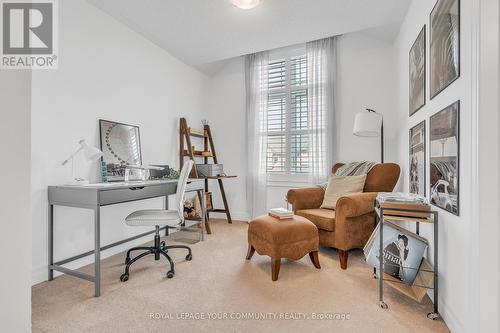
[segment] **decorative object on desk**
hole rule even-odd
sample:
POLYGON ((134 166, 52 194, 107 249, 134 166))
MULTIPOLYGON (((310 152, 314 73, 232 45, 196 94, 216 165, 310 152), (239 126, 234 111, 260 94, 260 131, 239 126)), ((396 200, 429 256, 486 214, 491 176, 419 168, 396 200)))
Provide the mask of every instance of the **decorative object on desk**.
POLYGON ((107 183, 107 170, 106 163, 105 161, 101 159, 101 180, 103 183, 107 183))
POLYGON ((85 178, 75 177, 74 166, 74 158, 79 152, 83 151, 86 159, 90 161, 99 159, 102 155, 102 151, 94 147, 89 146, 83 139, 78 142, 79 146, 77 150, 72 153, 68 158, 61 163, 62 166, 66 165, 69 162, 71 162, 72 181, 71 180, 70 184, 75 184, 75 185, 79 184, 81 185, 90 183, 85 178))
POLYGON ((163 167, 154 166, 146 165, 126 165, 125 172, 124 181, 128 183, 129 180, 138 181, 136 180, 143 181, 150 179, 150 171, 153 170, 159 171, 163 170, 163 167), (131 177, 132 174, 132 179, 131 177))
POLYGON ((172 168, 169 171, 169 173, 167 177, 165 178, 170 179, 178 179, 180 175, 180 172, 179 171, 172 168))
POLYGON ((167 178, 170 173, 170 169, 169 165, 152 165, 152 166, 160 168, 161 169, 156 169, 150 170, 150 179, 160 179, 167 178))
POLYGON ((353 134, 357 136, 364 137, 381 137, 381 163, 385 162, 384 161, 384 143, 383 120, 383 116, 372 109, 366 107, 366 112, 361 112, 356 114, 354 122, 353 134))
POLYGON ((99 119, 101 149, 103 152, 103 159, 106 163, 107 171, 107 179, 110 181, 123 181, 125 176, 125 172, 127 165, 142 165, 140 134, 138 126, 131 125, 99 119))
POLYGON ((459 214, 459 112, 460 103, 457 101, 434 115, 430 119, 430 202, 435 205, 452 213, 458 216, 459 214))
POLYGON ((425 196, 426 194, 426 145, 425 120, 424 120, 409 130, 409 192, 425 196))
MULTIPOLYGON (((385 221, 383 233, 384 237, 383 250, 384 272, 408 285, 412 285, 416 277, 429 242, 424 238, 389 221, 385 221)), ((378 240, 380 231, 380 224, 378 224, 364 249, 367 262, 371 267, 379 267, 380 264, 379 259, 379 244, 378 240)))
POLYGON ((425 95, 425 86, 426 78, 425 74, 426 58, 426 30, 424 25, 409 52, 409 115, 412 115, 425 105, 426 96, 425 95))
POLYGON ((430 93, 431 99, 441 92, 460 76, 460 0, 438 0, 433 9, 430 15, 430 93))
POLYGON ((294 215, 293 211, 283 208, 274 208, 269 210, 268 215, 277 219, 289 219, 294 217, 294 215))

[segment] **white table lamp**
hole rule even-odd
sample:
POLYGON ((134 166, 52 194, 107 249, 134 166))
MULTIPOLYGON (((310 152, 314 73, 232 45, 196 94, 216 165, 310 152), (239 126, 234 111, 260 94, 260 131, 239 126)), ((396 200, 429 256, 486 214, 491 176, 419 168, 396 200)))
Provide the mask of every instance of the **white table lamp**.
POLYGON ((64 167, 69 161, 71 161, 72 175, 73 180, 72 180, 71 184, 79 184, 83 185, 89 183, 89 181, 85 179, 79 177, 75 177, 74 172, 74 158, 79 152, 83 151, 85 158, 89 161, 93 161, 99 159, 102 155, 102 151, 94 147, 90 146, 86 143, 84 139, 83 139, 78 142, 79 146, 77 150, 73 153, 65 160, 61 163, 64 167))
POLYGON ((371 109, 367 109, 366 108, 367 112, 361 112, 356 114, 355 116, 353 132, 354 135, 362 137, 381 137, 381 162, 384 163, 384 146, 383 123, 383 119, 382 115, 378 113, 371 109))

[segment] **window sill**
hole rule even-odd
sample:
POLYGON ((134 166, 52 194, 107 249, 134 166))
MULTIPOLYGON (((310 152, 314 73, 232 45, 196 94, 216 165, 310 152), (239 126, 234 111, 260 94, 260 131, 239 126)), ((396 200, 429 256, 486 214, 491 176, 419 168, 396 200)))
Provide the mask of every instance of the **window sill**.
POLYGON ((294 175, 276 174, 268 175, 267 180, 267 187, 299 187, 309 185, 309 175, 294 175))

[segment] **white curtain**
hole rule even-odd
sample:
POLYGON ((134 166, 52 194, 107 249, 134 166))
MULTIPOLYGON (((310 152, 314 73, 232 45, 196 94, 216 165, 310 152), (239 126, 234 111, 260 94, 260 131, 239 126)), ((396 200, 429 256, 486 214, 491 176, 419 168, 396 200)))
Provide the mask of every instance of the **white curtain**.
POLYGON ((336 71, 336 37, 322 39, 306 43, 308 74, 308 100, 309 144, 310 168, 309 182, 312 184, 317 184, 325 181, 330 173, 333 161, 333 153, 334 109, 334 94, 336 71))
POLYGON ((250 218, 266 213, 267 209, 267 184, 266 161, 267 136, 264 134, 267 128, 268 92, 268 74, 269 52, 266 51, 254 54, 247 55, 245 60, 246 96, 247 138, 247 197, 248 213, 250 218))

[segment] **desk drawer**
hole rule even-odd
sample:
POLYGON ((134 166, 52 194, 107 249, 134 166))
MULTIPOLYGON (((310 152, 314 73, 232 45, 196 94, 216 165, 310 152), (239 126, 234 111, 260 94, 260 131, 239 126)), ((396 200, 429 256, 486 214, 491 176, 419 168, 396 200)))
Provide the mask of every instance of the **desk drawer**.
POLYGON ((131 186, 127 188, 113 189, 100 191, 99 201, 101 206, 107 205, 126 202, 131 201, 151 198, 165 196, 175 193, 176 186, 177 184, 173 183, 171 184, 165 184, 150 186, 131 186))

